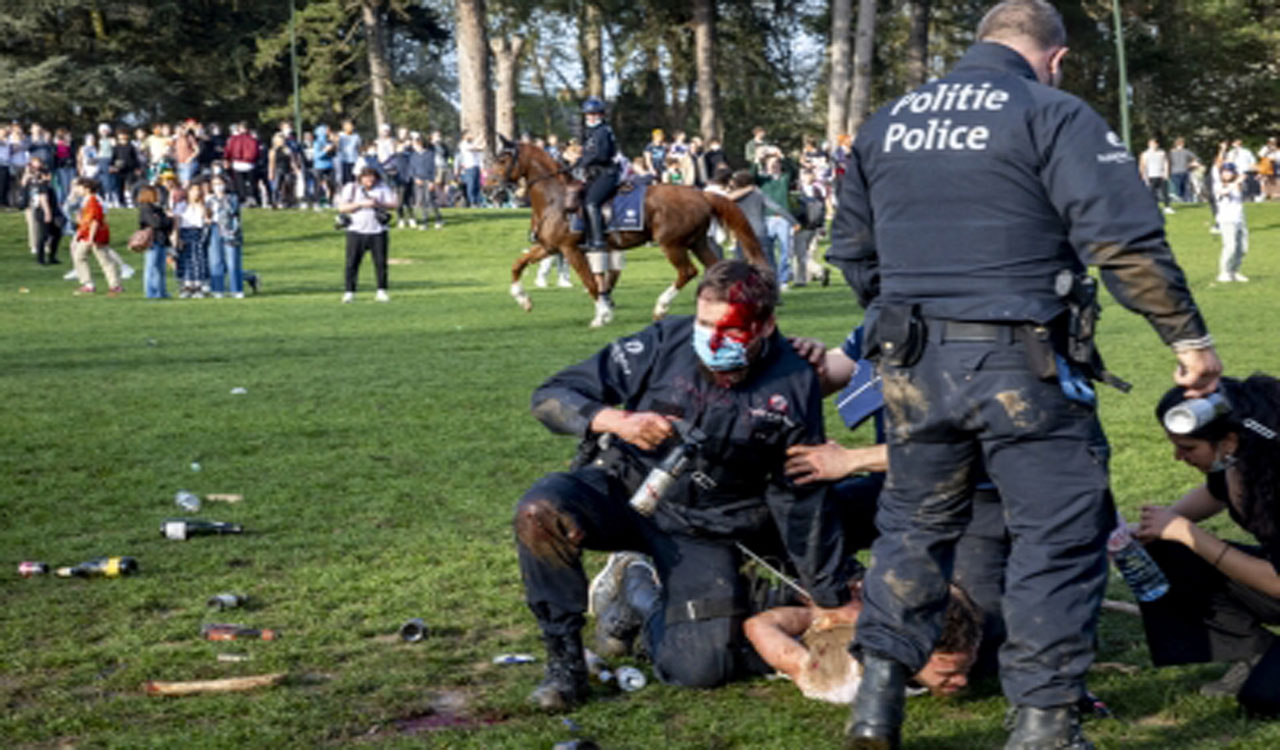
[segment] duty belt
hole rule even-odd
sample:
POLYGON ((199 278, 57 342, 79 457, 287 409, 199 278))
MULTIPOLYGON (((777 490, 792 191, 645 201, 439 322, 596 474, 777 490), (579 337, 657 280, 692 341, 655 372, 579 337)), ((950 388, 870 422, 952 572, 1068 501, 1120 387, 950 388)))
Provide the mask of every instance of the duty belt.
POLYGON ((961 321, 926 318, 927 339, 932 343, 961 342, 986 342, 1010 344, 1024 339, 1026 323, 994 323, 961 321))

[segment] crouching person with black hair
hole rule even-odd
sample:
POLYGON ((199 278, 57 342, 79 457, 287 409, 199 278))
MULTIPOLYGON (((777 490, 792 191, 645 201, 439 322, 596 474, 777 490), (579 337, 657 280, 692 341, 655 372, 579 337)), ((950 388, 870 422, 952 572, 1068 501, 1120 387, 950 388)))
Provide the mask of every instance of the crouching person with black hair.
POLYGON ((835 609, 850 600, 848 561, 838 521, 824 485, 799 487, 784 472, 787 447, 823 441, 822 394, 816 374, 776 330, 777 285, 771 272, 735 260, 712 265, 698 289, 695 317, 671 317, 613 343, 589 359, 559 372, 534 392, 533 414, 554 432, 582 436, 583 448, 571 472, 550 474, 535 483, 517 505, 514 524, 527 603, 538 622, 547 650, 546 677, 529 698, 542 709, 563 710, 587 698, 587 675, 581 635, 588 603, 588 586, 581 559, 583 549, 641 552, 652 558, 652 566, 617 565, 612 590, 647 588, 649 601, 636 608, 636 596, 614 596, 609 603, 631 611, 596 611, 598 627, 622 640, 643 621, 643 638, 658 679, 683 686, 710 687, 766 669, 747 642, 741 627, 750 610, 737 541, 755 549, 783 549, 818 608, 835 609), (665 490, 646 481, 651 471, 679 444, 687 447, 685 466, 664 465, 673 481, 665 490))
POLYGON ((1169 593, 1153 601, 1140 603, 1152 659, 1156 666, 1211 662, 1233 662, 1225 677, 1200 689, 1204 695, 1235 696, 1243 708, 1257 716, 1280 717, 1280 640, 1265 626, 1280 624, 1280 468, 1280 380, 1256 374, 1243 381, 1222 377, 1219 392, 1208 399, 1187 400, 1181 387, 1168 391, 1155 410, 1174 449, 1174 457, 1205 473, 1207 480, 1170 506, 1144 506, 1136 534, 1170 581, 1169 593), (1233 521, 1256 539, 1257 545, 1229 542, 1210 533, 1198 523, 1226 510, 1233 521))

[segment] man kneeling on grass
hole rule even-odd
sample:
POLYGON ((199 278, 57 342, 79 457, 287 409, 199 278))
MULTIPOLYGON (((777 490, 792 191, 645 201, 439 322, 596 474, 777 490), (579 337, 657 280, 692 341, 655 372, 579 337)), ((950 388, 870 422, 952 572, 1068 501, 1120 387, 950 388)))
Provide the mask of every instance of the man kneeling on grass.
MULTIPOLYGON (((547 475, 532 486, 516 506, 515 531, 527 602, 548 647, 546 677, 530 698, 541 708, 561 711, 588 697, 581 633, 589 592, 581 560, 583 549, 640 551, 652 557, 652 567, 614 566, 614 591, 649 582, 650 600, 643 623, 645 644, 659 680, 684 686, 711 687, 751 672, 757 659, 742 632, 742 621, 750 614, 737 542, 788 558, 816 604, 835 609, 850 599, 848 561, 840 524, 824 485, 797 486, 784 471, 789 446, 825 442, 818 376, 777 331, 773 313, 778 291, 772 272, 737 261, 723 261, 710 267, 698 289, 695 317, 673 317, 611 344, 594 356, 553 376, 534 393, 532 413, 553 431, 581 436, 584 444, 572 471, 547 475), (687 466, 662 494, 641 495, 640 510, 628 500, 677 445, 692 452, 687 466)), ((626 617, 615 620, 617 635, 634 637, 642 622, 626 617)))

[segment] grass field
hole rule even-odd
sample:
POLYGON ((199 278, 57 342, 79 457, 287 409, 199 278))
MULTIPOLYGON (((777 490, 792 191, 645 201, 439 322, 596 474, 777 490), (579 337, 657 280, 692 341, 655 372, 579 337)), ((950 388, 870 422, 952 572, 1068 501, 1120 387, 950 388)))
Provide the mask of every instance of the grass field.
MULTIPOLYGON (((540 652, 532 619, 524 608, 509 523, 513 502, 538 475, 565 466, 575 442, 548 433, 528 415, 528 393, 544 376, 643 324, 671 269, 654 249, 631 253, 612 328, 589 330, 590 303, 579 289, 532 289, 536 310, 523 314, 507 295, 508 270, 528 229, 527 215, 517 211, 453 211, 444 231, 392 233, 391 304, 375 304, 368 263, 357 304, 341 306, 342 239, 318 213, 250 212, 246 266, 262 274, 263 294, 244 300, 144 301, 138 277, 123 298, 76 298, 58 270, 37 267, 26 250, 21 216, 0 213, 0 634, 0 748, 545 748, 573 736, 558 718, 536 714, 522 704, 542 665, 495 667, 490 659, 501 652, 540 652), (206 503, 200 517, 244 523, 246 535, 170 542, 157 532, 180 491, 244 493, 241 504, 206 503), (142 573, 117 580, 20 579, 15 572, 20 559, 69 564, 108 553, 137 556, 142 573), (285 684, 251 693, 156 699, 141 692, 144 681, 201 679, 287 671, 285 684), (202 642, 200 625, 214 620, 283 630, 278 642, 202 642), (417 615, 431 624, 430 638, 402 645, 393 635, 401 622, 417 615), (250 595, 250 607, 217 614, 204 601, 223 590, 250 595), (220 651, 249 655, 245 663, 220 662, 220 651)), ((572 718, 605 749, 834 748, 847 711, 803 699, 785 682, 756 680, 708 692, 654 685, 630 695, 598 694, 572 718)), ((1238 718, 1233 701, 1200 698, 1194 689, 1222 667, 1151 670, 1135 619, 1104 613, 1100 660, 1137 669, 1099 668, 1089 681, 1118 717, 1089 723, 1088 733, 1103 748, 1273 748, 1280 745, 1280 726, 1238 718)), ((1189 207, 1168 218, 1171 237, 1231 374, 1279 370, 1280 206, 1249 206, 1254 251, 1244 265, 1250 284, 1213 284, 1219 239, 1207 232, 1208 209, 1189 207)), ((1113 370, 1136 384, 1131 395, 1103 392, 1103 418, 1114 446, 1113 484, 1123 508, 1173 499, 1199 478, 1174 461, 1150 414, 1174 363, 1145 322, 1109 304, 1104 312, 1102 342, 1113 370)), ((1000 747, 1003 700, 993 685, 978 685, 967 698, 912 700, 907 747, 933 750, 1000 747)), ((860 317, 848 289, 836 284, 789 292, 779 316, 783 331, 838 341, 860 317)), ((131 211, 110 214, 118 247, 134 224, 131 211)), ((830 433, 857 442, 869 436, 844 432, 832 410, 830 433)), ((692 311, 691 290, 674 309, 692 311)))

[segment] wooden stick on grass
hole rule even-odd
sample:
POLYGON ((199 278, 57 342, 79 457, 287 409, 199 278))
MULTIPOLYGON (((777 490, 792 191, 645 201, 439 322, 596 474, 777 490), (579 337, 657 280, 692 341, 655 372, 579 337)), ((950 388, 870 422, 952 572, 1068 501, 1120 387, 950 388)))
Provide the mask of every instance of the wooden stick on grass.
POLYGON ((244 691, 277 684, 285 678, 286 673, 273 673, 243 677, 207 680, 165 682, 161 681, 147 681, 144 685, 145 693, 152 695, 187 695, 210 692, 229 692, 244 691))

